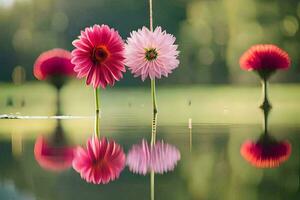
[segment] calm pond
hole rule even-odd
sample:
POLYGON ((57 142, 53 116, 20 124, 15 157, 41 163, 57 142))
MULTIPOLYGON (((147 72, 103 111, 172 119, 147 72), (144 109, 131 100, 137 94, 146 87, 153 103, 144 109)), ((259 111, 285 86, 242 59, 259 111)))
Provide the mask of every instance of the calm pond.
MULTIPOLYGON (((265 161, 260 163, 245 157, 241 153, 243 144, 250 140, 254 142, 265 132, 260 124, 245 125, 241 124, 201 124, 193 123, 164 124, 160 125, 158 116, 156 141, 162 140, 176 149, 181 153, 175 168, 166 170, 164 174, 154 174, 154 186, 153 190, 155 199, 178 199, 182 200, 195 199, 273 199, 298 199, 300 195, 299 184, 300 169, 299 160, 299 139, 300 126, 296 125, 272 124, 269 128, 268 136, 276 138, 276 144, 288 144, 282 151, 278 150, 277 160, 272 161, 279 167, 272 168, 272 162, 265 161), (263 166, 267 168, 257 168, 263 166)), ((57 145, 61 148, 68 146, 85 145, 85 141, 90 136, 90 132, 78 133, 82 130, 93 130, 93 119, 87 118, 83 119, 1 119, 0 124, 7 128, 2 128, 0 136, 0 199, 10 200, 35 199, 43 200, 52 199, 70 200, 95 199, 151 199, 151 174, 141 175, 132 173, 126 165, 119 178, 105 185, 94 185, 86 183, 67 161, 58 156, 62 151, 53 149, 53 155, 46 155, 43 159, 43 152, 37 153, 40 149, 34 149, 47 147, 35 147, 41 137, 51 145, 57 145)), ((149 126, 136 124, 108 126, 104 124, 101 128, 101 135, 113 139, 123 147, 126 155, 134 144, 140 144, 144 138, 150 142, 151 134, 151 120, 149 126)), ((167 157, 159 161, 162 166, 168 161, 167 157)))
MULTIPOLYGON (((83 90, 73 94, 71 102, 68 98, 73 90, 72 85, 66 88, 62 96, 63 113, 74 117, 45 117, 55 115, 55 93, 48 89, 42 96, 38 92, 25 96, 26 106, 5 107, 5 95, 1 102, 3 113, 17 113, 16 119, 0 119, 0 200, 47 200, 118 199, 139 200, 143 199, 184 200, 264 200, 299 199, 300 193, 299 185, 300 173, 299 157, 300 153, 300 123, 299 119, 300 112, 297 100, 299 96, 299 86, 274 86, 272 92, 272 101, 275 106, 269 114, 269 120, 264 112, 257 108, 260 88, 238 88, 220 87, 185 89, 175 89, 163 88, 158 91, 159 101, 159 109, 156 131, 156 144, 163 144, 154 157, 156 169, 150 170, 146 167, 145 175, 135 173, 134 166, 129 160, 138 163, 136 167, 144 163, 135 156, 130 155, 132 148, 151 140, 152 126, 151 103, 148 89, 133 90, 117 89, 103 92, 101 123, 101 136, 115 141, 123 148, 127 158, 126 166, 117 179, 106 184, 96 185, 87 183, 72 167, 72 157, 69 150, 77 146, 85 146, 87 140, 94 132, 93 104, 89 103, 93 99, 92 92, 83 90), (18 117, 30 114, 30 117, 18 117)), ((15 92, 21 99, 24 92, 15 92)), ((147 160, 151 155, 140 154, 147 160)), ((1 115, 2 118, 13 117, 9 115, 1 115)))

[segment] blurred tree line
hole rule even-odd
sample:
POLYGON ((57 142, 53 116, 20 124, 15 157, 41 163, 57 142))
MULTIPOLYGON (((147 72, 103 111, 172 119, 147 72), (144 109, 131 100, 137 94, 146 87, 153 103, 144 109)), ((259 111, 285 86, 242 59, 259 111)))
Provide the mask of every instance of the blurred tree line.
MULTIPOLYGON (((200 83, 228 83, 251 82, 256 78, 241 70, 238 63, 240 55, 253 44, 262 43, 274 43, 286 50, 291 56, 293 62, 292 69, 287 72, 279 73, 273 79, 288 82, 300 82, 300 75, 298 65, 300 57, 298 53, 299 47, 299 35, 300 3, 296 0, 167 0, 154 1, 154 24, 159 25, 177 37, 177 41, 181 52, 180 57, 181 65, 169 78, 161 81, 166 84, 175 83, 191 84, 200 83)), ((79 35, 81 29, 96 23, 100 24, 105 23, 118 30, 124 39, 128 37, 130 32, 144 25, 148 26, 148 0, 142 0, 75 0, 71 1, 63 0, 0 0, 0 81, 10 81, 13 70, 16 66, 23 66, 26 70, 28 79, 34 79, 32 75, 32 67, 35 59, 43 51, 57 47, 64 48, 69 50, 73 49, 71 42, 79 35)), ((127 85, 135 85, 140 84, 140 79, 134 78, 127 72, 124 79, 120 84, 127 85)))

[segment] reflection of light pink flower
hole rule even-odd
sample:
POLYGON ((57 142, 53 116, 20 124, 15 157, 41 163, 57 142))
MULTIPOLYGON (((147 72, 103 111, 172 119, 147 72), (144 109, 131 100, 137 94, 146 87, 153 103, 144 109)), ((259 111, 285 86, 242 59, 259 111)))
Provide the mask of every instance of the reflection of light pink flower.
POLYGON ((130 171, 133 171, 131 172, 141 174, 145 175, 149 171, 150 155, 150 149, 148 144, 146 140, 142 140, 142 143, 140 144, 133 145, 127 155, 127 164, 129 167, 130 171))
POLYGON ((177 163, 180 159, 180 153, 178 149, 172 145, 165 143, 161 141, 156 142, 156 144, 152 146, 148 145, 147 140, 142 140, 142 143, 140 144, 133 145, 129 152, 127 156, 127 165, 129 166, 129 170, 134 173, 146 175, 147 173, 152 171, 155 173, 163 174, 169 171, 173 171, 177 163))
POLYGON ((74 70, 76 71, 79 78, 86 77, 86 84, 88 85, 92 84, 94 88, 100 87, 105 88, 108 84, 113 86, 116 80, 118 81, 123 77, 122 72, 125 72, 124 59, 124 43, 118 32, 111 28, 106 25, 95 25, 92 27, 86 28, 81 34, 77 40, 73 41, 73 45, 77 48, 72 51, 72 62, 75 66, 74 70))
POLYGON ((178 149, 172 145, 165 143, 162 141, 158 141, 151 150, 151 156, 152 170, 156 173, 162 174, 169 171, 173 171, 177 163, 180 159, 180 153, 178 149))
POLYGON ((240 65, 242 69, 250 71, 254 70, 258 71, 262 70, 269 71, 274 71, 278 69, 285 69, 289 68, 291 62, 288 54, 277 46, 271 44, 268 44, 264 45, 255 45, 253 46, 242 55, 240 59, 240 65))
POLYGON ((177 68, 179 64, 179 60, 177 59, 179 52, 177 49, 178 46, 174 44, 176 38, 172 35, 165 32, 167 31, 162 31, 161 27, 158 27, 152 32, 145 27, 137 31, 133 31, 130 36, 127 40, 127 44, 125 48, 125 56, 126 58, 125 63, 129 68, 135 77, 141 76, 143 82, 148 76, 152 79, 157 78, 161 78, 161 76, 167 76, 171 73, 173 69, 177 68))
POLYGON ((50 78, 52 78, 58 76, 71 76, 75 75, 74 69, 73 71, 74 66, 71 62, 71 54, 70 52, 63 49, 53 49, 43 53, 39 56, 35 62, 34 67, 34 76, 39 80, 44 80, 50 78))
POLYGON ((277 167, 282 163, 286 161, 290 157, 291 151, 291 146, 289 142, 287 141, 278 142, 274 141, 265 142, 261 141, 255 142, 248 140, 241 146, 241 150, 240 151, 242 156, 249 162, 254 166, 260 168, 270 168, 277 167))
POLYGON ((71 167, 74 155, 74 148, 72 147, 60 146, 51 146, 45 138, 41 136, 37 138, 35 144, 34 149, 34 153, 36 161, 38 162, 41 167, 47 170, 54 171, 62 171, 67 169, 71 167))
POLYGON ((73 161, 73 167, 77 172, 81 174, 81 177, 90 183, 97 184, 105 184, 118 178, 125 166, 125 155, 123 150, 121 146, 113 141, 109 141, 104 138, 100 140, 98 137, 94 136, 87 141, 86 149, 79 147, 76 151, 75 157, 73 161))

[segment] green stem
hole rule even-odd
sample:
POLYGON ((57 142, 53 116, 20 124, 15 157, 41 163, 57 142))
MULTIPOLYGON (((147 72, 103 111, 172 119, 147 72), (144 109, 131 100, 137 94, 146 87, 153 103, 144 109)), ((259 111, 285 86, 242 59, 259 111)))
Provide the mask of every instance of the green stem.
POLYGON ((270 108, 262 108, 263 114, 264 115, 263 122, 263 130, 265 135, 269 134, 268 133, 268 120, 269 116, 270 108))
POLYGON ((268 82, 266 78, 265 77, 262 81, 262 88, 263 102, 261 106, 262 109, 266 109, 267 110, 271 108, 272 107, 269 101, 268 96, 268 82))
POLYGON ((155 79, 151 79, 151 91, 152 99, 153 115, 154 115, 158 112, 157 107, 156 92, 155 79))
POLYGON ((95 89, 95 134, 99 139, 100 137, 100 120, 99 116, 100 114, 100 110, 99 106, 100 108, 99 93, 100 89, 96 88, 95 89))
POLYGON ((56 104, 57 108, 56 115, 58 116, 62 115, 61 108, 61 93, 60 89, 56 89, 57 95, 56 100, 56 104))
POLYGON ((151 196, 151 200, 154 200, 155 198, 155 180, 154 173, 155 172, 151 171, 150 176, 150 184, 151 196))
POLYGON ((268 115, 265 109, 264 111, 264 121, 263 126, 264 124, 263 128, 264 130, 264 134, 267 134, 268 132, 268 115))
MULTIPOLYGON (((157 111, 156 96, 155 83, 155 79, 151 80, 151 90, 152 98, 153 112, 152 129, 151 145, 152 147, 155 143, 156 139, 156 133, 157 115, 157 111)), ((150 31, 153 31, 153 9, 152 0, 149 0, 149 15, 150 31)), ((151 198, 151 200, 154 200, 154 193, 155 195, 154 186, 154 173, 152 170, 150 176, 151 198)))
POLYGON ((153 5, 152 0, 149 0, 149 16, 150 30, 152 33, 153 29, 153 5))
POLYGON ((156 135, 157 121, 157 113, 155 113, 153 114, 152 123, 151 142, 150 145, 151 143, 151 147, 155 144, 156 140, 156 135))

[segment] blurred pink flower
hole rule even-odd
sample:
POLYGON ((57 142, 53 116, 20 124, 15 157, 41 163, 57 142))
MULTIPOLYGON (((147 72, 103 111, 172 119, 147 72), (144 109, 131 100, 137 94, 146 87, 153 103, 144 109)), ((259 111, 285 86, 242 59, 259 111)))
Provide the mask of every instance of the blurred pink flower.
POLYGON ((106 88, 107 84, 113 86, 116 80, 120 80, 123 76, 122 72, 125 72, 124 59, 124 43, 118 32, 106 25, 95 25, 86 29, 80 33, 79 39, 74 40, 73 45, 77 48, 72 51, 72 62, 75 66, 74 70, 77 72, 77 77, 79 78, 86 77, 86 84, 88 85, 92 84, 94 88, 101 86, 102 88, 106 88))
POLYGON ((249 71, 274 71, 280 69, 288 69, 291 63, 288 53, 276 46, 271 44, 262 44, 258 45, 254 45, 243 54, 240 59, 240 65, 242 69, 249 71))
POLYGON ((123 170, 125 166, 125 155, 123 150, 121 146, 113 141, 109 141, 105 138, 101 139, 101 141, 98 137, 94 136, 87 141, 86 149, 79 147, 77 148, 73 162, 73 167, 77 172, 81 174, 81 177, 90 183, 97 184, 105 184, 118 178, 120 174, 123 170))
POLYGON ((246 160, 254 166, 258 168, 272 168, 277 167, 279 166, 289 158, 291 154, 291 144, 287 141, 281 141, 271 140, 267 138, 267 139, 260 140, 256 142, 248 140, 242 144, 240 151, 241 154, 245 160, 246 160))
POLYGON ((144 27, 143 28, 132 32, 127 40, 127 44, 125 46, 125 65, 127 65, 135 77, 140 76, 143 81, 149 76, 151 80, 152 79, 157 78, 161 78, 162 75, 167 77, 171 73, 173 69, 177 68, 179 64, 179 60, 177 58, 179 54, 177 50, 178 45, 175 45, 174 43, 176 39, 173 35, 166 33, 166 31, 162 31, 161 27, 157 27, 152 33, 148 28, 144 27))
POLYGON ((163 142, 164 141, 158 141, 155 145, 151 146, 148 144, 146 140, 142 140, 142 143, 140 144, 133 145, 129 152, 127 156, 127 165, 129 166, 129 170, 135 173, 145 175, 149 172, 154 171, 152 172, 162 174, 169 171, 173 171, 175 167, 180 159, 180 153, 178 149, 174 146, 163 142))
POLYGON ((141 144, 136 144, 132 146, 127 155, 127 165, 129 166, 129 170, 133 172, 134 173, 146 175, 147 173, 150 169, 150 149, 148 144, 146 140, 143 139, 141 144))
POLYGON ((71 167, 74 155, 74 149, 73 147, 63 146, 53 146, 49 144, 49 143, 44 137, 40 136, 36 140, 34 148, 34 153, 36 161, 38 162, 41 167, 47 170, 59 172, 67 169, 71 167))
POLYGON ((53 49, 42 53, 36 60, 34 66, 34 76, 39 80, 44 80, 50 78, 52 78, 58 76, 71 76, 75 75, 74 69, 73 71, 74 66, 71 62, 71 54, 69 51, 62 49, 53 49))

